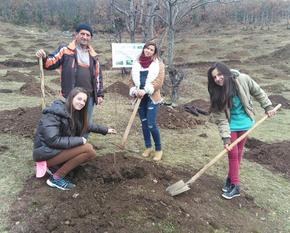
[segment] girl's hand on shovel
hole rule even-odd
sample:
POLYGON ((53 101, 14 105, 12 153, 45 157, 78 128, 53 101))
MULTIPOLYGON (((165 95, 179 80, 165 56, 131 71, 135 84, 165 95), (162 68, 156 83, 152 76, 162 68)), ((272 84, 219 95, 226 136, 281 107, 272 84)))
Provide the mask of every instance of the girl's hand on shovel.
POLYGON ((136 94, 138 98, 144 98, 142 97, 146 94, 145 90, 141 89, 143 90, 138 90, 136 94))
POLYGON ((118 132, 116 130, 112 128, 108 128, 108 133, 111 134, 116 134, 118 132))
POLYGON ((269 116, 267 117, 272 117, 276 115, 276 111, 277 110, 274 109, 270 110, 267 112, 265 113, 269 116))

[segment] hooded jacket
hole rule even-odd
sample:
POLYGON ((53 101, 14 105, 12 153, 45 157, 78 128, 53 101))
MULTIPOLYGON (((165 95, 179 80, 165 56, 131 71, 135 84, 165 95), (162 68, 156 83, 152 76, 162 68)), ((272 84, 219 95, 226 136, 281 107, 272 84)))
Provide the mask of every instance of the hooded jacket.
MULTIPOLYGON (((81 136, 72 136, 72 130, 73 132, 70 115, 67 110, 65 102, 61 100, 57 100, 52 103, 51 107, 44 108, 42 117, 39 122, 34 141, 34 145, 33 156, 34 161, 41 161, 50 159, 59 154, 62 150, 72 148, 83 144, 83 140, 81 136)), ((108 133, 108 129, 109 128, 94 124, 90 124, 88 131, 91 132, 100 133, 104 135, 108 133)))
MULTIPOLYGON (((245 110, 249 117, 254 120, 255 113, 254 111, 252 97, 261 104, 260 105, 266 112, 272 109, 272 104, 267 95, 260 87, 251 77, 246 74, 241 73, 237 70, 231 69, 234 77, 234 81, 237 88, 238 95, 245 110)), ((219 130, 220 135, 224 141, 224 143, 228 143, 230 136, 230 128, 229 124, 230 118, 230 110, 231 109, 227 108, 223 111, 217 112, 213 112, 212 114, 214 121, 217 125, 219 130)))

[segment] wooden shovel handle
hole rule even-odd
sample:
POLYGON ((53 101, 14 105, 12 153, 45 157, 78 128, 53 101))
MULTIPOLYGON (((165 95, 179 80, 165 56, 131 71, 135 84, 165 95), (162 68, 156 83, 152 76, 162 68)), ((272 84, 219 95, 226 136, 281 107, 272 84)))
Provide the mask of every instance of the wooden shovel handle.
MULTIPOLYGON (((225 148, 224 150, 217 155, 207 164, 194 175, 191 179, 186 182, 186 184, 190 184, 194 182, 207 170, 228 152, 225 148)), ((231 149, 235 146, 246 137, 257 127, 268 118, 268 115, 265 115, 264 117, 254 124, 254 126, 242 135, 229 145, 229 149, 231 149)), ((276 112, 281 106, 281 104, 278 104, 274 109, 276 112)))
POLYGON ((44 77, 43 62, 42 58, 39 58, 40 75, 41 87, 41 94, 42 104, 42 108, 43 110, 46 106, 45 95, 45 90, 44 77))
POLYGON ((141 98, 138 98, 136 102, 132 113, 127 126, 123 136, 121 144, 121 148, 125 149, 125 144, 126 144, 129 133, 135 117, 139 107, 141 100, 141 98))

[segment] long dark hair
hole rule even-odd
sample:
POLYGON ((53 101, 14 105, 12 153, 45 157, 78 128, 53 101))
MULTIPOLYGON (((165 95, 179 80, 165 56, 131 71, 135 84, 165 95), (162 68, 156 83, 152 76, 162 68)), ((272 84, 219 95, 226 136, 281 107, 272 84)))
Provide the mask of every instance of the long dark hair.
POLYGON ((87 92, 84 88, 78 87, 74 87, 76 88, 72 89, 67 98, 66 105, 69 114, 70 114, 72 126, 72 132, 73 136, 81 136, 87 132, 88 128, 88 113, 87 115, 88 107, 88 98, 85 105, 81 110, 75 110, 72 103, 74 98, 77 94, 82 93, 86 94, 89 99, 89 96, 87 92))
POLYGON ((234 77, 230 70, 225 64, 221 63, 216 63, 210 67, 208 71, 208 91, 210 96, 211 106, 211 111, 215 112, 222 111, 227 107, 231 108, 232 106, 232 97, 236 95, 237 93, 233 78, 235 78, 234 77), (220 86, 215 83, 214 78, 212 75, 212 70, 217 69, 224 77, 224 82, 223 86, 220 86))
POLYGON ((152 57, 152 61, 153 60, 157 59, 155 58, 159 59, 159 55, 158 48, 156 43, 152 41, 148 41, 148 43, 147 41, 143 47, 142 52, 139 58, 143 56, 145 56, 144 51, 144 49, 149 47, 150 46, 154 46, 155 50, 155 51, 152 57))

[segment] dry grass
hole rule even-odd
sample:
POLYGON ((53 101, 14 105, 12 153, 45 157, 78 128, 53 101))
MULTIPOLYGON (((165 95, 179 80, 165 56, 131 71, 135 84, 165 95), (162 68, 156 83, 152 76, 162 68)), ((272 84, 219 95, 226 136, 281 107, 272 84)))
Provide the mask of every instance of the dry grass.
MULTIPOLYGON (((214 62, 218 60, 240 60, 241 63, 231 64, 232 68, 237 68, 248 73, 263 86, 275 85, 279 89, 269 90, 269 94, 278 93, 290 100, 290 83, 286 82, 290 66, 286 63, 276 64, 252 64, 248 59, 260 56, 266 56, 277 49, 289 44, 288 36, 289 32, 281 27, 276 27, 269 31, 257 31, 252 33, 231 29, 230 33, 218 32, 210 34, 199 33, 194 30, 188 30, 177 36, 176 45, 176 55, 181 63, 214 62)), ((268 210, 268 215, 265 220, 265 225, 268 219, 276 223, 281 232, 290 232, 290 198, 289 194, 290 188, 289 181, 280 176, 253 162, 244 161, 242 171, 242 179, 243 191, 254 197, 256 204, 268 210)), ((183 166, 198 169, 208 162, 223 149, 216 126, 210 123, 193 129, 175 130, 161 130, 162 140, 164 147, 164 159, 162 163, 174 166, 183 166), (200 137, 199 134, 207 134, 207 138, 200 137)), ((26 178, 33 174, 33 163, 31 159, 32 141, 5 134, 0 139, 0 145, 8 145, 9 150, 1 155, 0 169, 5 175, 0 180, 1 191, 0 196, 0 231, 5 232, 5 222, 10 205, 17 196, 26 178), (14 144, 18 146, 9 147, 14 144)), ((117 146, 120 142, 132 110, 129 99, 113 93, 107 93, 104 106, 98 106, 95 110, 95 122, 113 127, 118 130, 118 134, 104 137, 100 135, 91 135, 90 141, 99 147, 98 156, 120 150, 117 146)), ((1 56, 0 61, 13 58, 17 53, 30 53, 26 61, 34 61, 34 50, 42 47, 51 52, 62 41, 71 41, 71 34, 51 30, 47 33, 35 28, 24 28, 1 23, 0 28, 3 32, 8 27, 20 37, 16 39, 12 36, 0 36, 0 43, 9 46, 18 42, 18 46, 9 47, 9 54, 1 56)), ((290 110, 282 110, 274 119, 268 120, 253 132, 252 136, 260 140, 267 142, 290 140, 289 128, 290 110)), ((186 69, 187 77, 181 84, 179 103, 185 103, 197 98, 208 99, 206 87, 206 66, 199 69, 186 69)), ((0 94, 0 110, 11 109, 19 107, 32 107, 40 104, 40 98, 11 94, 0 94)), ((128 139, 127 146, 129 155, 138 157, 143 149, 143 139, 142 139, 139 119, 136 119, 128 139)), ((111 57, 109 40, 100 34, 94 39, 93 44, 101 55, 100 60, 109 65, 111 57)), ((226 174, 228 160, 224 158, 211 168, 207 173, 219 177, 222 182, 226 174)), ((109 70, 104 72, 105 82, 105 88, 117 81, 127 82, 129 77, 121 77, 119 70, 109 70)), ((11 82, 4 82, 0 80, 0 87, 15 90, 20 88, 21 83, 11 82)), ((57 75, 46 75, 47 84, 52 88, 59 89, 52 81, 57 75)), ((165 222, 159 229, 168 229, 168 232, 174 232, 174 227, 165 222)), ((21 68, 17 71, 29 74, 29 68, 21 68)), ((257 119, 261 118, 263 111, 256 105, 258 110, 257 119)), ((6 70, 0 68, 0 77, 6 74, 6 70)), ((181 177, 181 179, 188 179, 191 177, 181 177)), ((50 98, 48 103, 54 99, 50 98)))

